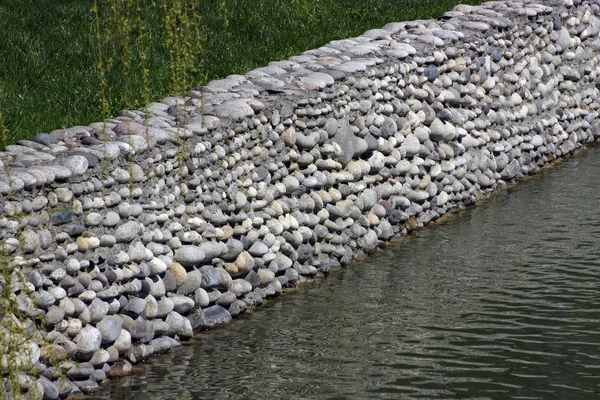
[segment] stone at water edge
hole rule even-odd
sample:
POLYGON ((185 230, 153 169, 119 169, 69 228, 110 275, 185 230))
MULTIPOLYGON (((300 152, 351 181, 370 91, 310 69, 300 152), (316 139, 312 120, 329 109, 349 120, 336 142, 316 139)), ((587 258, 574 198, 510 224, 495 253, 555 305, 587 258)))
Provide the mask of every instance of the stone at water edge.
POLYGON ((219 305, 214 305, 203 310, 198 310, 190 315, 189 319, 194 330, 209 329, 228 324, 232 319, 231 314, 223 307, 219 305))

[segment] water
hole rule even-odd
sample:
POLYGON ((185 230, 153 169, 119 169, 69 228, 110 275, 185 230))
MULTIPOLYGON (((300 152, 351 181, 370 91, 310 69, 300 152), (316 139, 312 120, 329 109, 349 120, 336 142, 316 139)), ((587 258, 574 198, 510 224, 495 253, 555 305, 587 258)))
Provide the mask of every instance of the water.
POLYGON ((237 320, 226 329, 202 335, 190 345, 168 355, 154 358, 136 368, 136 376, 104 385, 96 398, 146 399, 518 399, 600 399, 600 194, 595 177, 600 174, 600 148, 594 148, 542 175, 494 197, 444 223, 423 230, 316 283, 308 284, 237 320))

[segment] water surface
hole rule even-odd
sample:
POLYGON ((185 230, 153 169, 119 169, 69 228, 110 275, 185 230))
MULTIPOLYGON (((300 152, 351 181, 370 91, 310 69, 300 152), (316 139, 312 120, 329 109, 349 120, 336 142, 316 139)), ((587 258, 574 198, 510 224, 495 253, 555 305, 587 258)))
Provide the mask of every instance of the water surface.
POLYGON ((154 358, 137 367, 135 376, 103 385, 96 398, 135 399, 541 399, 600 399, 600 191, 597 184, 600 173, 600 148, 593 148, 551 170, 492 198, 439 225, 429 227, 318 282, 308 284, 235 321, 226 329, 206 334, 192 344, 167 355, 154 358))

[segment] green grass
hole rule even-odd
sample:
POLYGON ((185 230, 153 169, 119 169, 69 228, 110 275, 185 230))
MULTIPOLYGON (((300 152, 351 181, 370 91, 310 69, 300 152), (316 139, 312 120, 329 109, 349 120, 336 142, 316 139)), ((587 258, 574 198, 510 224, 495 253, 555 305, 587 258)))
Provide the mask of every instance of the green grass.
MULTIPOLYGON (((98 59, 94 14, 91 0, 1 0, 0 5, 0 105, 3 109, 4 122, 9 132, 9 143, 55 129, 88 124, 102 119, 101 85, 97 67, 98 59)), ((337 39, 356 36, 369 29, 381 27, 388 22, 436 17, 459 2, 455 0, 237 0, 196 0, 194 4, 195 14, 201 22, 203 53, 193 60, 194 70, 185 82, 189 88, 235 73, 243 73, 274 60, 280 60, 337 39)), ((106 64, 107 101, 111 115, 126 107, 139 108, 143 106, 144 92, 136 29, 132 30, 130 41, 130 67, 124 74, 121 66, 122 52, 106 32, 112 32, 109 9, 105 3, 100 11, 103 34, 103 54, 106 63, 113 56, 112 65, 106 64)), ((149 100, 156 101, 174 92, 166 35, 160 1, 140 0, 144 13, 144 46, 147 60, 149 100)), ((482 1, 470 0, 461 2, 473 4, 482 1)))

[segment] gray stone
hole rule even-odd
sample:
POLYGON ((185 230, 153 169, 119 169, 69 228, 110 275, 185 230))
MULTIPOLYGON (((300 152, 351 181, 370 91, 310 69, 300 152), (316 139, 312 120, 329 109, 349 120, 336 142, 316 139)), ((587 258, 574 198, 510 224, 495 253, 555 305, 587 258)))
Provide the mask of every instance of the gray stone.
POLYGON ((93 211, 86 216, 85 222, 86 226, 96 226, 101 224, 103 219, 102 215, 93 211))
POLYGON ((521 166, 518 160, 516 159, 515 159, 511 161, 501 173, 502 178, 508 180, 512 179, 518 175, 521 171, 521 166))
POLYGON ((333 140, 340 148, 342 152, 338 155, 338 159, 343 166, 347 165, 353 158, 359 156, 365 152, 368 148, 367 143, 365 140, 359 137, 355 136, 347 119, 343 119, 339 120, 329 119, 326 124, 325 128, 331 136, 334 132, 333 140))
POLYGON ((556 40, 556 44, 560 46, 562 52, 564 52, 568 50, 570 46, 570 42, 571 38, 568 30, 564 27, 563 27, 558 31, 558 36, 556 40))
POLYGON ((133 317, 141 316, 145 316, 146 310, 146 303, 144 299, 137 297, 133 297, 135 298, 130 298, 127 304, 123 309, 124 312, 133 317))
POLYGON ((150 345, 154 348, 154 354, 158 354, 166 352, 173 348, 181 346, 181 343, 174 339, 165 335, 164 337, 157 338, 150 341, 150 345))
POLYGON ((235 279, 237 280, 233 280, 232 284, 230 285, 230 289, 232 293, 234 293, 237 298, 242 297, 246 294, 252 291, 252 285, 248 282, 243 279, 235 279))
POLYGON ((195 292, 197 289, 201 287, 203 280, 203 275, 201 271, 195 269, 188 272, 186 281, 177 289, 177 293, 183 295, 187 295, 195 292))
POLYGON ((42 386, 43 392, 43 399, 46 400, 46 399, 50 400, 59 399, 60 393, 58 388, 55 384, 45 377, 41 376, 37 382, 42 386))
MULTIPOLYGON (((312 72, 299 77, 298 80, 301 84, 308 84, 310 89, 313 85, 315 89, 323 89, 328 86, 334 85, 334 78, 330 75, 325 73, 317 72, 312 72)), ((305 87, 300 85, 298 86, 305 87)))
POLYGON ((541 146, 544 144, 544 140, 542 136, 538 135, 534 135, 531 139, 530 143, 536 148, 541 146))
POLYGON ((252 246, 248 249, 248 253, 249 253, 253 256, 260 257, 267 253, 269 249, 264 243, 260 242, 256 242, 252 244, 252 246))
POLYGON ((108 211, 102 222, 103 226, 108 227, 113 227, 117 225, 120 221, 121 219, 118 213, 117 213, 113 211, 108 211))
POLYGON ((407 158, 411 158, 420 153, 421 145, 419 139, 413 134, 408 134, 403 142, 400 147, 401 151, 405 152, 407 158))
POLYGON ((105 302, 98 298, 94 298, 88 308, 90 313, 90 322, 95 324, 103 319, 107 315, 109 308, 109 304, 105 302))
POLYGON ((248 272, 248 273, 244 279, 249 282, 252 286, 253 290, 254 289, 260 286, 261 282, 261 280, 260 275, 256 272, 252 270, 248 272))
POLYGON ((226 268, 227 272, 232 276, 238 276, 246 273, 252 269, 255 265, 255 261, 251 254, 244 250, 236 259, 233 264, 229 264, 226 268))
MULTIPOLYGON (((120 333, 118 338, 115 341, 113 345, 118 351, 121 355, 131 347, 131 335, 129 331, 124 329, 122 329, 120 333)), ((135 325, 132 326, 135 328, 135 325)))
POLYGON ((198 288, 194 294, 194 302, 197 307, 207 307, 210 302, 209 296, 205 289, 201 288, 198 288))
POLYGON ((261 279, 261 285, 263 286, 269 284, 274 278, 275 280, 275 274, 273 271, 266 269, 259 269, 257 272, 261 279))
POLYGON ((39 238, 37 233, 31 230, 26 230, 21 233, 20 241, 23 251, 27 253, 32 253, 40 247, 40 243, 39 238))
POLYGON ((99 330, 94 327, 90 325, 86 325, 75 338, 74 340, 77 345, 77 357, 80 359, 86 360, 92 357, 93 353, 97 351, 100 347, 102 342, 102 336, 99 330))
MULTIPOLYGON (((89 362, 91 364, 96 368, 101 367, 106 364, 110 360, 111 356, 109 352, 108 351, 103 349, 100 349, 96 351, 92 357, 89 362)), ((103 375, 105 373, 101 370, 97 370, 94 372, 101 371, 103 375)), ((101 380, 102 380, 106 379, 105 375, 101 380)))
POLYGON ((119 183, 127 183, 130 181, 131 177, 129 172, 121 168, 116 168, 111 174, 112 177, 119 183))
POLYGON ((380 128, 381 134, 384 138, 386 138, 395 135, 397 131, 397 125, 395 120, 389 117, 385 117, 383 122, 380 128))
POLYGON ((52 234, 49 230, 45 229, 37 232, 39 241, 39 245, 41 249, 48 249, 52 244, 54 239, 53 238, 52 234))
POLYGON ((62 321, 64 321, 63 320, 65 316, 65 312, 63 309, 56 306, 51 306, 48 310, 45 317, 45 321, 46 325, 50 326, 55 325, 62 321))
POLYGON ((169 327, 169 334, 172 335, 178 334, 184 327, 184 317, 177 312, 175 311, 171 311, 167 316, 165 320, 169 327))
POLYGON ((357 241, 358 245, 359 245, 360 249, 366 253, 370 253, 377 249, 379 242, 376 232, 372 230, 368 230, 367 234, 357 241))
POLYGON ((244 249, 244 247, 243 243, 239 240, 232 238, 231 238, 226 242, 227 252, 221 255, 221 258, 225 260, 235 260, 244 249))
POLYGON ((145 247, 142 243, 138 241, 133 244, 129 246, 128 253, 131 262, 152 261, 153 257, 152 251, 145 247))
POLYGON ((228 118, 235 122, 240 122, 246 118, 254 116, 254 109, 249 105, 247 100, 243 99, 237 99, 235 100, 227 101, 215 107, 214 111, 216 115, 221 118, 228 118))
POLYGON ((87 158, 83 156, 79 155, 73 155, 62 160, 62 165, 67 168, 71 171, 73 175, 81 175, 85 173, 89 167, 89 163, 87 158))
POLYGON ((156 304, 157 308, 156 315, 157 318, 164 318, 169 312, 173 311, 174 307, 174 302, 168 297, 162 297, 156 304))
POLYGON ((208 261, 220 257, 228 251, 227 245, 222 242, 205 242, 200 244, 200 248, 204 253, 204 259, 208 261))
POLYGON ((163 273, 167 271, 168 267, 166 263, 162 260, 158 258, 154 257, 149 261, 148 265, 150 269, 150 276, 162 275, 163 273))
POLYGON ((173 303, 173 310, 178 313, 184 315, 188 313, 195 305, 195 302, 189 297, 181 295, 173 295, 169 297, 173 303))
POLYGON ((58 142, 58 140, 54 137, 48 134, 43 133, 39 133, 41 134, 38 134, 32 139, 31 140, 37 143, 39 143, 45 146, 49 146, 58 142))
POLYGON ((94 371, 94 368, 92 364, 88 362, 79 363, 70 368, 67 372, 67 376, 73 379, 78 380, 83 380, 87 379, 91 376, 94 371))
POLYGON ((122 323, 121 319, 115 316, 107 316, 97 323, 96 327, 102 335, 102 344, 113 343, 120 336, 122 328, 122 323))
POLYGON ((428 81, 432 82, 438 77, 439 73, 438 69, 435 67, 425 67, 423 72, 424 76, 428 79, 428 81))
POLYGON ((176 261, 185 267, 191 267, 199 264, 206 259, 204 251, 200 247, 192 245, 184 245, 175 251, 174 257, 176 261))
POLYGON ((453 138, 449 138, 448 131, 446 127, 443 122, 439 118, 435 118, 433 122, 431 123, 430 128, 431 134, 430 132, 430 137, 432 141, 440 142, 446 140, 450 140, 453 138))
POLYGON ((128 359, 131 363, 136 364, 146 359, 154 353, 154 349, 153 346, 144 344, 134 344, 129 350, 126 355, 128 359))
POLYGON ((74 381, 74 383, 81 392, 88 394, 92 392, 97 389, 99 385, 96 381, 92 380, 85 380, 81 381, 74 381))
POLYGON ((152 323, 141 316, 134 320, 135 324, 135 333, 131 334, 132 339, 137 340, 143 343, 147 343, 153 339, 155 334, 154 327, 152 323))
POLYGON ((320 137, 319 133, 313 131, 306 135, 298 133, 295 136, 295 143, 299 148, 308 150, 312 149, 319 143, 320 137))
POLYGON ((48 291, 40 290, 42 291, 34 292, 33 297, 34 302, 39 308, 46 309, 55 303, 56 301, 55 297, 50 293, 48 291))
POLYGON ((127 222, 119 226, 116 230, 114 235, 118 243, 128 243, 132 241, 138 234, 140 226, 139 222, 133 221, 127 222))
POLYGON ((73 218, 74 214, 72 211, 68 210, 66 211, 62 211, 54 213, 50 216, 50 222, 55 225, 62 225, 71 222, 73 218))
POLYGON ((228 310, 223 307, 219 305, 214 305, 191 315, 190 320, 194 329, 210 329, 221 326, 225 325, 231 322, 232 318, 228 310))
POLYGON ((129 361, 125 360, 119 360, 112 365, 107 375, 110 378, 119 378, 127 376, 132 373, 133 366, 129 361))

